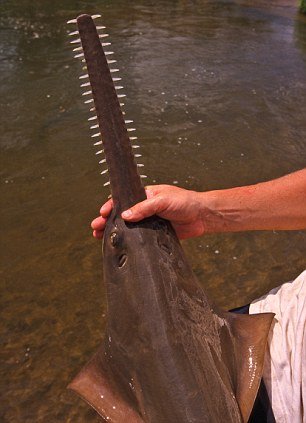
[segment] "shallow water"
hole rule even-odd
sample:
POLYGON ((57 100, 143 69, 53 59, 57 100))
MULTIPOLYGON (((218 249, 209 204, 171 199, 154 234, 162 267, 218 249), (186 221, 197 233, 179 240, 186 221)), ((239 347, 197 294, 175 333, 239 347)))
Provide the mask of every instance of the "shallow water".
MULTIPOLYGON (((99 243, 90 237, 89 222, 109 192, 104 188, 90 141, 87 122, 88 112, 82 101, 78 85, 79 65, 73 58, 68 42, 66 21, 82 12, 103 14, 103 22, 109 30, 127 96, 127 115, 136 122, 149 183, 174 183, 190 189, 205 190, 253 183, 277 177, 305 166, 306 125, 306 18, 298 15, 296 8, 287 2, 239 1, 91 1, 58 1, 47 2, 12 0, 0 4, 1 178, 2 267, 0 307, 1 311, 1 422, 95 422, 98 417, 64 387, 96 349, 103 334, 105 307, 99 243)), ((228 308, 244 304, 284 281, 294 278, 305 266, 305 231, 211 235, 185 242, 185 249, 201 282, 220 306, 228 308)))

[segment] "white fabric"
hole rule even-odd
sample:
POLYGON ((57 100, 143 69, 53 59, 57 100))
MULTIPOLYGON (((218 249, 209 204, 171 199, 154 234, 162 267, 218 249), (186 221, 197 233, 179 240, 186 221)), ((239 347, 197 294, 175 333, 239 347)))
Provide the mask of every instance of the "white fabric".
POLYGON ((266 295, 253 302, 250 306, 250 314, 269 312, 275 312, 275 317, 269 335, 267 352, 265 357, 264 372, 263 376, 274 414, 277 423, 306 423, 306 270, 292 282, 284 284, 277 288, 273 289, 266 295))

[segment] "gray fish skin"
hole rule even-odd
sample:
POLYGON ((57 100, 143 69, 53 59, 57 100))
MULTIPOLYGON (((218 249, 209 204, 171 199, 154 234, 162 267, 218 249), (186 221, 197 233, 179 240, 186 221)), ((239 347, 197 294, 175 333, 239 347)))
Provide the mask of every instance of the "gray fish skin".
POLYGON ((108 307, 108 321, 105 339, 105 359, 112 370, 116 385, 125 381, 126 388, 146 422, 241 422, 241 416, 230 380, 230 374, 222 359, 221 337, 226 338, 232 343, 230 329, 225 319, 214 311, 205 294, 198 284, 185 256, 178 240, 170 224, 164 220, 154 217, 139 224, 127 224, 114 212, 107 225, 103 245, 104 267, 104 279, 106 283, 108 307))

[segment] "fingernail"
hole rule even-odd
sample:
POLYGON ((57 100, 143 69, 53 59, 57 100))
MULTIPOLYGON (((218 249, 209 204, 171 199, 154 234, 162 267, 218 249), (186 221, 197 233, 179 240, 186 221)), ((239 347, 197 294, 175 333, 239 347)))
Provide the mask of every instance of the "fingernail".
POLYGON ((132 213, 133 212, 129 209, 127 210, 122 213, 122 217, 124 218, 128 218, 131 217, 132 213))

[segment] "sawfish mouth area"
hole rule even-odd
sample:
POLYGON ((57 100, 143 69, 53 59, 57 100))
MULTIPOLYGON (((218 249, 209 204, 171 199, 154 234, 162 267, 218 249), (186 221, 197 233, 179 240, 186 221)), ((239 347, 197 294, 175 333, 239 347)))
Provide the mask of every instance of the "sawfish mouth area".
MULTIPOLYGON (((88 109, 83 103, 79 85, 80 66, 72 56, 65 22, 83 12, 83 4, 71 0, 48 2, 10 0, 0 4, 1 132, 0 142, 1 231, 2 268, 0 281, 1 399, 0 420, 6 422, 98 422, 96 414, 65 388, 95 351, 103 336, 107 320, 106 296, 101 255, 101 244, 91 237, 90 223, 109 194, 95 156, 88 128, 88 109)), ((306 71, 306 18, 298 13, 296 2, 252 0, 184 2, 160 0, 154 2, 117 0, 103 3, 95 0, 86 6, 86 13, 100 13, 107 28, 127 98, 126 105, 127 119, 134 119, 148 185, 166 183, 200 191, 246 185, 278 177, 305 166, 306 111, 306 71)), ((247 304, 281 283, 295 278, 305 267, 305 233, 293 232, 242 233, 208 235, 182 242, 194 272, 212 300, 224 310, 247 304)), ((120 258, 122 272, 130 261, 120 258)))

